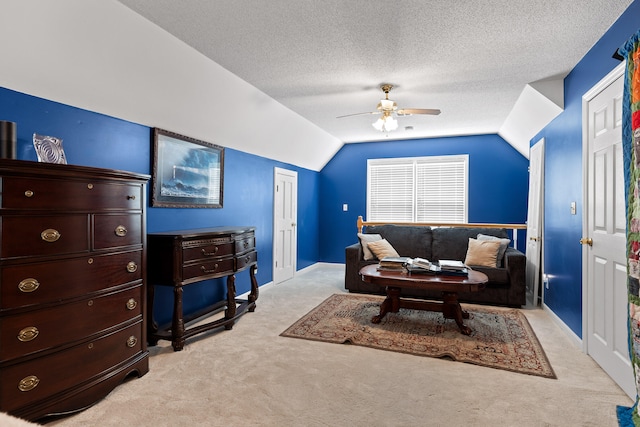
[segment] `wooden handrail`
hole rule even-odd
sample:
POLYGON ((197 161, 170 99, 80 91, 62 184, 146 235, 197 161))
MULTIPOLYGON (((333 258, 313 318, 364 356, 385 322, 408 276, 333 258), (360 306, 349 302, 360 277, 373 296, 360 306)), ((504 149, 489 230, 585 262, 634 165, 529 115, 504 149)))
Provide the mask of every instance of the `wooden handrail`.
POLYGON ((515 246, 517 242, 517 235, 516 230, 521 229, 527 229, 527 224, 510 224, 488 223, 426 223, 400 222, 402 223, 393 222, 364 221, 363 217, 360 215, 357 220, 357 225, 358 233, 362 233, 363 227, 368 226, 386 225, 393 224, 397 225, 418 226, 443 227, 456 227, 479 228, 505 228, 514 230, 514 236, 513 240, 515 246))

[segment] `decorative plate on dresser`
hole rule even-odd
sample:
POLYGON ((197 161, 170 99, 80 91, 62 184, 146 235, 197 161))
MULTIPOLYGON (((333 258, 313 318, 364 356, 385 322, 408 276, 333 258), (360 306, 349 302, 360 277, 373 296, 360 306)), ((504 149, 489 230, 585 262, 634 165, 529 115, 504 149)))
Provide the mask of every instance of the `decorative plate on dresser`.
POLYGON ((84 409, 105 396, 129 375, 142 376, 148 372, 148 354, 146 340, 146 219, 145 215, 147 175, 104 169, 2 159, 0 165, 0 410, 30 420, 84 409))

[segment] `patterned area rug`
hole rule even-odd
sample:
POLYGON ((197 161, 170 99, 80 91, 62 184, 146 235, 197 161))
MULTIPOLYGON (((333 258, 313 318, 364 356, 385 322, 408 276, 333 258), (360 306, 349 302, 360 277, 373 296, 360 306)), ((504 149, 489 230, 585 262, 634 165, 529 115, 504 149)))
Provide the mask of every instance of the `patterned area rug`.
POLYGON ((336 343, 346 343, 386 350, 431 357, 446 358, 478 365, 549 378, 557 378, 539 342, 526 318, 520 311, 513 309, 463 304, 463 308, 471 315, 464 323, 474 331, 469 337, 461 334, 454 320, 443 318, 442 313, 404 309, 396 313, 388 313, 379 325, 371 323, 371 318, 379 312, 379 305, 384 297, 370 295, 334 294, 283 332, 280 336, 336 343))

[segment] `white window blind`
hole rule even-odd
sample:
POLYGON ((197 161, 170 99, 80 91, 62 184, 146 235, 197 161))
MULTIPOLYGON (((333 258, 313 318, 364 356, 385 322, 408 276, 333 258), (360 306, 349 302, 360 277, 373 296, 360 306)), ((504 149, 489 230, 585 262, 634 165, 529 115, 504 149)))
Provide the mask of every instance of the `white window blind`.
POLYGON ((467 223, 467 185, 468 155, 460 156, 445 156, 395 159, 370 159, 368 163, 367 220, 373 221, 467 223))

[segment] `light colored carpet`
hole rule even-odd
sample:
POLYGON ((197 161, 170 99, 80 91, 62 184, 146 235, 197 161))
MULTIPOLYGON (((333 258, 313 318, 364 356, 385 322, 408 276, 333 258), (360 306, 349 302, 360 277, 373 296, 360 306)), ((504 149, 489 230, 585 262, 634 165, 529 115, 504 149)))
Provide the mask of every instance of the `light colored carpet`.
POLYGON ((332 295, 284 331, 281 336, 314 340, 340 344, 346 343, 428 357, 449 358, 456 361, 550 378, 556 377, 535 334, 521 310, 499 307, 463 304, 463 308, 470 315, 463 323, 471 329, 471 335, 462 334, 454 319, 446 319, 441 312, 400 308, 398 313, 388 312, 378 324, 373 324, 370 319, 379 314, 383 296, 341 293, 332 295))
POLYGON ((325 265, 309 269, 286 283, 261 288, 256 311, 241 317, 232 330, 206 334, 190 339, 182 352, 173 352, 168 342, 160 340, 160 346, 151 347, 150 372, 144 377, 126 382, 88 410, 48 424, 63 427, 86 426, 427 426, 616 426, 616 405, 630 406, 632 402, 598 366, 574 344, 543 310, 524 310, 558 377, 554 380, 445 360, 348 345, 333 345, 314 341, 285 338, 278 335, 331 294, 344 292, 344 265, 325 265))

